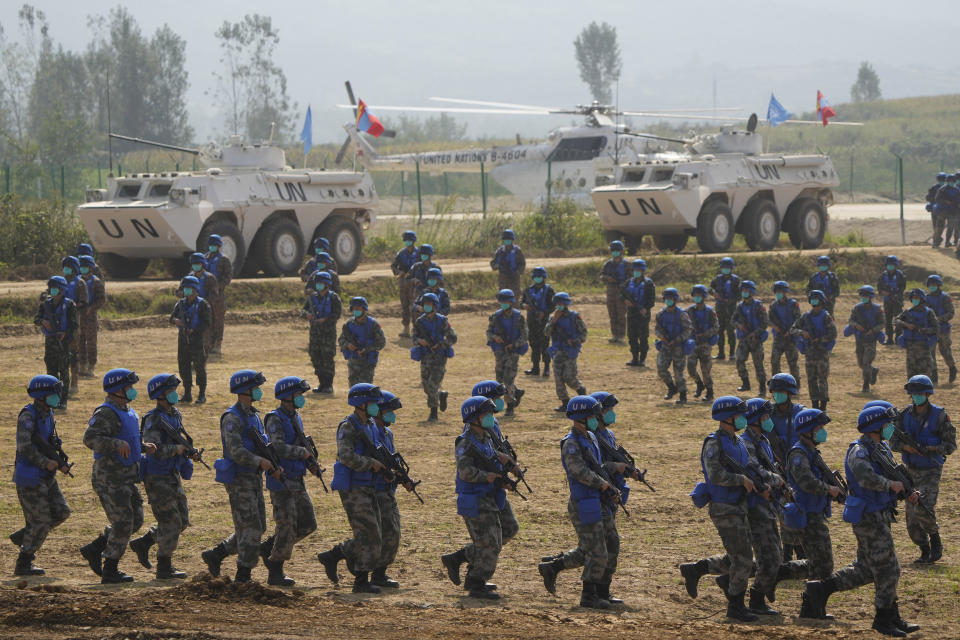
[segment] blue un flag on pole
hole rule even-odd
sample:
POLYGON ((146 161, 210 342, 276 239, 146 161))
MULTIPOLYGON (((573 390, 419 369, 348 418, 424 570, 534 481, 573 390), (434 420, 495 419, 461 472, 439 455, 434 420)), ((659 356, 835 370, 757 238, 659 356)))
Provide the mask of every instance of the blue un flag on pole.
POLYGON ((772 92, 768 108, 767 117, 768 122, 774 127, 792 118, 792 114, 785 109, 777 100, 772 92))
POLYGON ((306 157, 312 147, 312 115, 310 106, 308 104, 304 125, 299 138, 303 141, 304 149, 304 160, 306 157))

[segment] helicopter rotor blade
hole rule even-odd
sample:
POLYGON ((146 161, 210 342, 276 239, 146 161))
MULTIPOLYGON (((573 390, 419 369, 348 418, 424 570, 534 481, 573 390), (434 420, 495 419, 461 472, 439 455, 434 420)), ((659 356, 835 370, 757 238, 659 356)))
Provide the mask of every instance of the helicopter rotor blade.
MULTIPOLYGON (((490 114, 513 115, 549 115, 555 113, 565 113, 546 110, 538 111, 514 109, 490 109, 468 108, 433 107, 372 105, 368 105, 372 110, 381 111, 400 111, 434 113, 490 114)), ((352 109, 352 105, 347 105, 337 104, 337 108, 352 109)))
POLYGON ((348 136, 338 151, 334 161, 336 165, 340 164, 351 142, 350 136, 348 136))
POLYGON ((437 97, 430 97, 429 100, 441 102, 446 102, 458 104, 515 109, 542 111, 546 110, 548 111, 557 110, 559 108, 499 102, 473 100, 437 97))
POLYGON ((354 95, 350 81, 346 81, 345 85, 348 97, 352 106, 354 116, 355 120, 357 116, 357 107, 356 109, 357 102, 354 95))

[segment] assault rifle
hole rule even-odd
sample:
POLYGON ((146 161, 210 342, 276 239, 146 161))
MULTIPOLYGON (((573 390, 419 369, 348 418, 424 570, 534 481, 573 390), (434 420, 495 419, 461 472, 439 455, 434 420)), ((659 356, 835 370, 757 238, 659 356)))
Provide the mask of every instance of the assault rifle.
POLYGON ((326 494, 330 492, 323 478, 323 474, 327 469, 321 466, 320 467, 318 450, 312 437, 305 434, 298 424, 294 423, 294 427, 296 444, 304 448, 309 452, 311 457, 306 462, 307 468, 311 473, 319 479, 326 494))
POLYGON ((280 462, 280 458, 272 444, 266 441, 260 433, 249 427, 248 433, 254 446, 254 453, 259 456, 268 460, 273 465, 274 470, 271 474, 277 481, 283 481, 285 474, 284 470, 280 462))
MULTIPOLYGON (((770 443, 775 459, 775 463, 779 466, 785 463, 785 459, 788 452, 787 447, 775 429, 765 435, 770 443)), ((784 474, 780 473, 778 474, 785 478, 784 474)))
POLYGON ((49 436, 49 440, 44 440, 39 434, 36 429, 32 429, 31 441, 44 457, 57 461, 59 469, 69 477, 74 477, 71 470, 75 463, 70 463, 68 456, 64 451, 62 447, 62 440, 54 429, 49 436))
POLYGON ((849 494, 847 482, 843 476, 839 471, 833 470, 827 465, 818 451, 816 451, 813 463, 821 470, 823 477, 823 481, 829 485, 837 487, 840 491, 835 500, 841 504, 845 503, 846 499, 849 494))
POLYGON ((195 449, 192 439, 182 426, 179 429, 168 423, 162 415, 159 415, 160 426, 164 432, 175 444, 185 447, 184 455, 200 463, 209 470, 212 468, 202 459, 203 449, 195 449))
POLYGON ((503 471, 496 459, 496 454, 492 457, 488 457, 467 437, 467 442, 471 456, 479 468, 484 471, 500 474, 500 477, 495 480, 494 485, 498 488, 507 488, 516 493, 519 497, 525 501, 527 500, 526 496, 520 492, 518 485, 518 481, 510 478, 503 471))
POLYGON ((525 479, 526 467, 521 469, 518 461, 518 457, 516 452, 510 443, 508 437, 506 435, 501 439, 493 438, 494 444, 494 448, 500 452, 505 454, 512 459, 510 471, 514 473, 519 480, 523 483, 529 493, 532 493, 532 490, 525 479))
POLYGON ((917 451, 919 456, 930 457, 926 452, 928 447, 920 445, 912 436, 903 429, 895 428, 895 435, 903 444, 909 446, 917 451))
POLYGON ((408 488, 423 505, 424 501, 415 488, 423 481, 413 481, 409 475, 409 467, 402 455, 397 452, 391 453, 385 445, 381 443, 375 446, 365 433, 360 429, 356 430, 364 442, 368 452, 372 452, 372 456, 386 468, 381 473, 389 483, 396 483, 408 488))
POLYGON ((657 491, 649 484, 645 478, 647 471, 646 469, 640 470, 636 466, 634 458, 620 444, 615 448, 602 437, 597 437, 596 439, 604 456, 615 462, 626 464, 626 474, 635 478, 648 487, 653 492, 657 491))
POLYGON ((608 489, 600 491, 600 502, 615 512, 617 507, 621 508, 626 516, 630 518, 630 514, 622 501, 622 493, 616 488, 610 475, 602 466, 599 462, 595 460, 581 449, 581 455, 588 468, 599 476, 608 484, 608 489))
MULTIPOLYGON (((889 480, 901 482, 904 488, 904 492, 898 499, 905 499, 917 490, 914 480, 904 464, 897 464, 882 451, 881 447, 875 445, 870 447, 870 459, 881 467, 881 475, 889 480)), ((932 518, 935 518, 935 514, 931 507, 925 503, 921 494, 918 499, 917 506, 932 518)))
POLYGON ((721 449, 719 459, 721 463, 731 471, 737 474, 742 475, 749 479, 754 483, 757 495, 770 491, 769 503, 774 501, 774 488, 765 482, 756 468, 750 465, 742 465, 721 449))

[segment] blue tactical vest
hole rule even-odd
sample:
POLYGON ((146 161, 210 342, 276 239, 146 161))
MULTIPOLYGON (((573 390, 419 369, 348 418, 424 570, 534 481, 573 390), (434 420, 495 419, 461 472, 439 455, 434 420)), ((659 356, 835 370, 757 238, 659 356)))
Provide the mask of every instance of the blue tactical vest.
MULTIPOLYGON (((700 334, 710 329, 710 324, 709 319, 710 313, 714 309, 709 305, 704 305, 703 310, 699 309, 695 303, 687 308, 686 312, 692 323, 694 332, 700 334)), ((706 342, 711 345, 716 345, 719 340, 719 332, 706 339, 698 338, 698 342, 706 342)))
MULTIPOLYGON (((378 362, 379 352, 372 349, 374 345, 373 329, 378 326, 376 320, 368 316, 364 322, 360 323, 353 318, 345 324, 345 329, 352 337, 352 341, 355 345, 359 345, 358 350, 371 347, 371 350, 362 355, 366 363, 373 365, 378 362)), ((346 360, 357 359, 362 356, 357 351, 351 351, 344 348, 341 352, 346 360)))
POLYGON ((892 297, 894 299, 899 299, 903 296, 899 286, 901 282, 905 282, 905 277, 902 271, 898 269, 890 273, 885 270, 881 275, 880 280, 883 287, 891 291, 892 294, 883 296, 884 301, 892 297))
MULTIPOLYGON (((34 465, 17 452, 15 459, 14 481, 17 487, 36 487, 42 479, 48 478, 56 472, 48 470, 34 465)), ((33 429, 42 440, 48 441, 55 428, 55 422, 52 409, 48 411, 46 417, 40 417, 34 404, 32 403, 25 406, 20 413, 28 412, 32 417, 34 422, 33 429)))
POLYGON ((205 257, 207 261, 207 269, 213 276, 219 280, 219 274, 218 269, 220 260, 223 256, 219 250, 214 254, 208 253, 205 257))
MULTIPOLYGON (((830 496, 812 494, 802 491, 791 474, 791 466, 788 461, 786 466, 787 480, 794 494, 794 501, 804 513, 823 513, 826 517, 830 517, 831 513, 830 496)), ((813 474, 818 480, 823 480, 823 472, 814 462, 816 454, 798 441, 790 450, 788 454, 788 459, 794 450, 799 450, 806 456, 813 474)))
POLYGON ((902 338, 904 343, 917 342, 925 342, 931 346, 937 342, 937 336, 926 335, 921 333, 918 329, 929 328, 931 325, 926 307, 921 307, 917 308, 910 308, 904 311, 904 319, 909 323, 918 327, 917 331, 903 327, 902 338))
MULTIPOLYGON (((498 489, 494 483, 480 482, 468 482, 461 479, 457 472, 455 489, 457 494, 457 511, 460 516, 474 518, 479 517, 479 502, 482 497, 492 494, 496 505, 498 509, 503 509, 506 503, 506 491, 502 488, 498 489)), ((470 427, 465 424, 463 433, 456 439, 455 446, 459 457, 461 447, 469 446, 461 440, 468 439, 485 457, 492 458, 499 473, 503 474, 503 468, 496 456, 492 445, 477 440, 470 427)))
POLYGON ((837 292, 833 291, 831 284, 831 275, 834 275, 832 271, 822 272, 818 271, 811 276, 812 289, 817 289, 821 291, 829 298, 837 295, 837 292))
MULTIPOLYGON (((610 474, 614 484, 621 491, 622 500, 622 504, 626 504, 630 489, 623 474, 616 473, 610 474)), ((614 433, 609 427, 599 429, 596 433, 597 439, 602 438, 613 447, 616 449, 617 445, 614 433)))
MULTIPOLYGON (((382 428, 377 427, 379 442, 385 446, 389 453, 395 453, 394 435, 392 431, 387 425, 382 428)), ((387 482, 383 474, 377 473, 374 477, 374 488, 378 491, 388 491, 395 494, 396 484, 387 482)))
POLYGON ((48 317, 49 309, 52 307, 50 303, 44 301, 44 319, 50 320, 54 327, 54 331, 49 331, 41 325, 41 331, 45 337, 51 337, 60 332, 66 332, 68 327, 66 295, 57 306, 53 307, 53 317, 48 317))
MULTIPOLYGON (((793 298, 787 298, 783 300, 771 303, 770 310, 778 321, 778 326, 784 328, 788 332, 794 323, 793 309, 797 306, 797 301, 793 298)), ((778 338, 788 337, 778 333, 778 338)))
MULTIPOLYGON (((926 299, 926 305, 934 311, 938 318, 945 312, 945 306, 944 301, 947 295, 938 290, 937 294, 927 294, 926 299)), ((941 334, 949 334, 951 327, 951 323, 947 322, 939 322, 939 329, 941 334)))
POLYGON ((552 335, 551 345, 547 350, 552 359, 561 349, 570 359, 576 359, 580 353, 581 347, 575 321, 578 312, 568 310, 566 314, 560 316, 554 326, 555 328, 552 335), (569 340, 577 341, 573 347, 566 343, 569 340))
POLYGON ((527 300, 531 308, 539 312, 544 313, 548 311, 550 302, 547 298, 547 293, 549 289, 547 285, 545 284, 538 286, 530 286, 526 291, 527 300))
POLYGON ((75 276, 71 279, 67 280, 67 287, 64 293, 64 297, 72 300, 77 303, 77 291, 78 287, 83 281, 79 276, 75 276))
POLYGON ((675 306, 667 310, 659 316, 658 323, 660 327, 666 334, 668 340, 674 340, 681 335, 682 331, 681 315, 683 311, 675 306))
MULTIPOLYGON (((856 305, 854 309, 857 313, 859 318, 863 320, 866 328, 870 329, 876 326, 879 318, 879 314, 881 310, 879 306, 871 302, 867 303, 860 302, 856 305)), ((854 328, 852 329, 858 340, 861 336, 861 331, 854 328)), ((870 336, 870 340, 876 339, 870 336)))
MULTIPOLYGON (((890 508, 896 498, 892 492, 867 490, 860 486, 845 457, 845 474, 849 492, 848 501, 850 496, 855 496, 865 502, 864 512, 878 512, 890 508)), ((855 440, 848 446, 848 456, 850 449, 859 445, 859 449, 856 455, 862 458, 869 458, 869 452, 860 440, 855 440)), ((892 460, 893 457, 885 442, 874 445, 881 448, 883 454, 892 460)), ((870 459, 870 463, 877 475, 882 475, 880 465, 870 459)))
POLYGON ((329 285, 323 295, 316 293, 311 294, 309 298, 311 311, 316 318, 325 318, 332 314, 332 298, 329 285))
POLYGON ((500 344, 492 340, 486 343, 495 352, 502 351, 505 345, 514 345, 512 352, 522 356, 526 352, 528 347, 526 343, 518 349, 516 343, 521 337, 520 325, 521 312, 510 307, 505 313, 502 309, 495 312, 494 327, 498 329, 497 334, 504 340, 504 344, 500 344), (508 318, 506 314, 510 314, 508 318))
MULTIPOLYGON (((426 313, 419 317, 416 321, 422 329, 426 331, 428 336, 428 341, 433 345, 442 343, 448 326, 446 317, 436 312, 432 321, 426 313)), ((421 360, 424 355, 431 352, 430 348, 418 344, 411 348, 410 354, 413 360, 417 361, 421 360)), ((448 345, 443 351, 446 358, 450 358, 454 357, 454 351, 453 347, 448 345)))
MULTIPOLYGON (((439 287, 434 288, 428 287, 424 289, 423 294, 430 292, 434 293, 438 298, 439 303, 435 311, 440 315, 448 315, 450 311, 451 302, 449 294, 446 289, 439 287)), ((422 306, 422 300, 418 297, 415 304, 422 306)))
MULTIPOLYGON (((812 311, 805 313, 810 322, 810 333, 812 339, 822 338, 826 333, 828 313, 824 310, 819 313, 813 313, 812 311)), ((831 339, 831 341, 818 343, 818 346, 828 352, 832 351, 836 341, 831 339)), ((806 348, 802 351, 806 352, 806 348)))
MULTIPOLYGON (((341 462, 338 458, 334 465, 334 475, 331 485, 332 489, 340 491, 348 491, 354 486, 373 486, 374 471, 370 470, 364 471, 354 471, 341 462)), ((358 432, 365 433, 375 448, 379 443, 378 430, 372 419, 362 424, 356 414, 352 413, 341 422, 337 432, 338 441, 342 436, 342 430, 346 422, 350 422, 358 432)), ((354 446, 354 451, 358 456, 373 457, 375 452, 369 450, 363 438, 358 438, 354 446)))
MULTIPOLYGON (((289 445, 295 444, 297 437, 297 427, 302 432, 303 428, 302 419, 299 412, 295 412, 293 418, 283 410, 278 408, 269 412, 266 416, 276 416, 283 430, 284 442, 289 445), (296 426, 293 424, 296 419, 296 426)), ((280 458, 280 464, 284 471, 286 478, 294 480, 303 477, 306 471, 306 464, 304 460, 298 459, 280 458)), ((273 491, 286 489, 285 483, 276 479, 269 474, 266 478, 266 487, 273 491)))
POLYGON ((497 260, 498 270, 503 273, 510 275, 516 274, 518 267, 518 262, 516 246, 511 244, 509 248, 505 248, 502 246, 497 250, 498 256, 497 260))
MULTIPOLYGON (((141 471, 143 475, 164 475, 177 474, 186 479, 192 477, 193 464, 191 460, 181 455, 172 456, 161 459, 152 454, 145 453, 143 458, 141 471)), ((182 428, 182 417, 176 413, 171 415, 156 407, 144 415, 141 425, 141 434, 145 426, 155 419, 164 421, 178 431, 182 428)), ((175 444, 161 427, 159 445, 166 445, 175 444)))
POLYGON ((252 437, 258 437, 266 443, 263 428, 263 423, 258 413, 246 415, 240 405, 236 403, 227 410, 221 417, 221 433, 222 449, 224 457, 215 461, 215 481, 230 485, 233 481, 236 473, 256 473, 260 471, 259 467, 252 467, 242 466, 230 458, 222 430, 222 423, 228 412, 236 417, 242 426, 241 441, 244 448, 254 454, 255 449, 252 437))
POLYGON ((788 452, 797 444, 799 436, 793 432, 793 423, 796 416, 799 412, 805 409, 803 405, 796 403, 791 403, 790 412, 790 416, 785 416, 781 414, 775 409, 771 416, 774 423, 774 429, 788 452))
POLYGON ((719 290, 713 286, 715 292, 719 293, 721 298, 728 300, 738 298, 740 291, 740 278, 734 274, 726 275, 721 274, 713 281, 719 284, 719 290))
MULTIPOLYGON (((756 434, 748 428, 741 437, 743 439, 748 439, 758 451, 758 464, 760 457, 759 450, 762 450, 770 461, 776 460, 775 459, 771 446, 766 438, 756 434)), ((749 509, 772 506, 776 509, 780 505, 775 501, 769 502, 756 492, 747 494, 747 501, 749 509)))
POLYGON ((405 272, 409 271, 419 260, 419 248, 415 247, 412 247, 413 251, 409 251, 405 248, 397 252, 396 260, 402 268, 400 269, 405 272))
MULTIPOLYGON (((579 519, 582 524, 590 524, 598 522, 602 519, 606 510, 600 501, 600 490, 581 483, 575 479, 567 468, 565 458, 561 454, 561 460, 563 464, 571 494, 571 498, 576 504, 579 519)), ((602 460, 597 442, 594 435, 590 433, 584 435, 571 431, 561 441, 561 451, 565 452, 569 447, 576 447, 580 455, 589 456, 599 466, 602 460)))
POLYGON ((199 282, 199 286, 197 288, 198 298, 207 298, 207 272, 202 270, 196 274, 196 276, 199 282))
MULTIPOLYGON (((940 414, 944 411, 942 407, 931 404, 923 422, 911 412, 906 410, 902 415, 903 427, 907 434, 914 438, 920 446, 938 446, 942 441, 937 430, 940 414)), ((922 468, 931 468, 942 466, 945 461, 944 456, 937 454, 930 457, 903 452, 902 456, 904 463, 911 467, 922 468)))
POLYGON ((80 279, 86 284, 87 292, 87 296, 88 304, 92 305, 94 302, 94 282, 99 279, 95 275, 91 275, 89 280, 82 278, 80 279))
MULTIPOLYGON (((137 413, 132 409, 122 410, 111 403, 105 402, 96 408, 108 408, 116 414, 121 423, 121 430, 117 438, 128 443, 130 448, 130 454, 126 457, 121 457, 117 454, 110 454, 112 459, 124 466, 132 466, 141 461, 140 419, 137 413)), ((103 456, 98 452, 94 452, 94 459, 99 460, 103 456)), ((89 424, 93 424, 95 418, 91 418, 89 424)))
POLYGON ((652 281, 647 278, 639 279, 635 278, 631 278, 624 287, 624 291, 627 297, 636 305, 642 308, 647 307, 646 292, 648 284, 652 285, 652 281))
MULTIPOLYGON (((751 298, 749 302, 741 302, 738 306, 742 311, 742 315, 745 319, 746 333, 752 332, 760 326, 759 315, 759 307, 763 306, 757 299, 751 298)), ((738 329, 738 338, 746 334, 738 329)))
POLYGON ((196 330, 200 324, 200 314, 199 312, 202 299, 199 295, 194 302, 190 303, 186 297, 180 301, 182 313, 182 318, 188 330, 196 330))
MULTIPOLYGON (((736 504, 742 501, 747 491, 741 486, 737 487, 731 487, 714 484, 710 479, 701 452, 701 466, 707 488, 713 502, 728 504, 736 504)), ((721 437, 718 432, 713 432, 704 441, 704 447, 711 439, 719 441, 724 452, 737 462, 745 467, 748 462, 748 453, 744 445, 737 436, 729 437, 721 437)))
POLYGON ((633 267, 628 264, 626 260, 621 260, 617 262, 610 258, 603 266, 603 274, 610 277, 613 277, 615 281, 613 284, 619 285, 625 281, 630 277, 628 270, 628 266, 633 267))

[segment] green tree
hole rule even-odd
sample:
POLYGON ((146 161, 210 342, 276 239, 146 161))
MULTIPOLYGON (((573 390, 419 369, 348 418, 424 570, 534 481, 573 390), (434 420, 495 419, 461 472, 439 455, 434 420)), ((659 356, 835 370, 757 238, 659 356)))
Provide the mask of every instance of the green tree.
POLYGON ((582 30, 574 42, 575 54, 581 78, 590 88, 593 98, 603 104, 610 104, 612 100, 611 85, 619 79, 622 66, 619 46, 617 40, 616 28, 604 22, 600 24, 592 22, 582 30))
POLYGON ((869 62, 863 61, 859 68, 856 82, 851 86, 851 99, 853 103, 880 100, 882 96, 880 88, 879 78, 877 73, 869 62))

